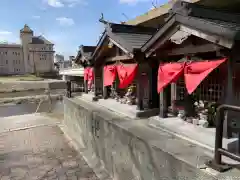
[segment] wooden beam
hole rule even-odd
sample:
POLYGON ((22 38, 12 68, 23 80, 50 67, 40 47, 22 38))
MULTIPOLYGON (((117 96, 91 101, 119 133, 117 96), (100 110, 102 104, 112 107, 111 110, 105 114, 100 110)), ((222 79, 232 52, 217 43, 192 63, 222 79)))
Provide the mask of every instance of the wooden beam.
POLYGON ((231 49, 233 45, 233 41, 229 39, 227 39, 223 37, 221 37, 214 35, 207 34, 203 32, 198 31, 194 29, 192 29, 188 27, 182 25, 180 26, 180 30, 181 30, 188 33, 201 38, 213 43, 220 45, 227 48, 231 49))
POLYGON ((184 47, 179 48, 175 48, 168 50, 161 51, 160 53, 165 55, 172 56, 176 55, 193 54, 199 53, 214 52, 222 49, 224 48, 213 44, 204 44, 202 45, 195 46, 193 45, 188 45, 184 47))
POLYGON ((164 33, 160 38, 161 39, 156 40, 157 36, 155 39, 156 42, 150 50, 149 48, 149 50, 146 54, 146 56, 147 58, 153 54, 156 50, 162 46, 165 42, 171 38, 173 34, 174 34, 178 31, 180 27, 177 24, 176 26, 164 33))
POLYGON ((118 43, 111 38, 108 39, 119 48, 124 52, 129 55, 129 56, 133 58, 133 54, 129 52, 127 51, 129 50, 127 50, 118 43))
POLYGON ((129 55, 124 55, 122 56, 118 56, 107 58, 106 61, 107 62, 121 61, 127 60, 131 60, 134 58, 127 56, 129 55))

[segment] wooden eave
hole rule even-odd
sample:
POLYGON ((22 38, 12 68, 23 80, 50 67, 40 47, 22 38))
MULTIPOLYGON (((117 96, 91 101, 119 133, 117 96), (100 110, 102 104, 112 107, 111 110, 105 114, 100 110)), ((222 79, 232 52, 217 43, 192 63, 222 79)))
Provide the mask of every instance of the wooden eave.
POLYGON ((141 48, 141 51, 145 53, 147 58, 148 57, 158 48, 162 45, 175 33, 180 30, 207 40, 215 44, 217 44, 225 47, 231 50, 234 40, 239 40, 239 33, 237 30, 225 27, 222 26, 216 23, 202 19, 194 17, 184 16, 177 14, 175 14, 170 18, 145 45, 141 48))
POLYGON ((124 42, 124 40, 120 38, 113 33, 111 31, 110 27, 108 26, 107 25, 106 30, 100 39, 100 41, 99 41, 96 49, 92 56, 92 59, 94 59, 95 63, 100 56, 101 56, 100 54, 104 52, 106 52, 106 47, 103 47, 105 42, 108 40, 111 42, 120 49, 124 52, 131 58, 133 58, 134 55, 133 54, 134 49, 128 45, 128 44, 124 42))

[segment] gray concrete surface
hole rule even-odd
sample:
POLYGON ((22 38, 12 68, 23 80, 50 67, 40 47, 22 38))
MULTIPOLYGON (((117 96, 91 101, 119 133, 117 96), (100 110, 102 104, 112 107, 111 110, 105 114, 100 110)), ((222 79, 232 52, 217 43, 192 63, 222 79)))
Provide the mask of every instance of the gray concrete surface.
POLYGON ((43 81, 0 81, 0 92, 5 92, 22 91, 34 90, 45 89, 65 89, 66 87, 65 82, 61 80, 45 80, 43 81))
MULTIPOLYGON (((25 103, 34 102, 47 101, 49 100, 49 96, 47 95, 41 94, 43 95, 26 96, 18 97, 14 97, 0 98, 0 105, 10 103, 16 104, 25 103)), ((52 100, 62 100, 64 94, 62 93, 58 93, 60 94, 50 94, 51 101, 52 100)))
MULTIPOLYGON (((191 124, 181 120, 181 119, 177 117, 165 118, 160 118, 159 116, 149 117, 148 125, 151 127, 163 130, 174 135, 192 142, 201 146, 208 149, 213 152, 215 145, 215 128, 205 128, 191 124)), ((101 99, 93 104, 98 105, 107 109, 113 112, 116 112, 123 115, 131 118, 136 119, 136 112, 137 114, 136 106, 130 106, 126 104, 121 104, 112 99, 104 100, 105 99, 101 99)), ((224 138, 223 141, 223 147, 232 151, 235 152, 238 144, 237 138, 233 138, 229 139, 224 138)), ((90 102, 92 98, 92 94, 84 94, 81 96, 77 97, 75 97, 88 102, 90 102)))
MULTIPOLYGON (((155 129, 159 129, 160 131, 164 131, 185 140, 202 147, 207 149, 212 153, 207 153, 211 156, 214 151, 215 143, 215 128, 205 128, 191 124, 181 120, 180 118, 176 117, 165 118, 161 118, 158 116, 154 116, 144 121, 148 127, 149 126, 155 129)), ((137 114, 136 106, 130 106, 126 104, 122 104, 112 99, 103 100, 105 99, 101 99, 93 104, 103 108, 104 108, 114 113, 117 113, 130 118, 136 119, 136 112, 137 114)), ((237 138, 233 138, 229 139, 223 138, 223 147, 236 154, 238 146, 238 142, 237 138)), ((88 102, 91 102, 93 95, 89 93, 90 94, 81 94, 83 95, 75 98, 88 102)), ((223 160, 227 163, 231 163, 235 164, 238 163, 228 158, 223 157, 223 160)))
POLYGON ((130 118, 109 110, 85 99, 84 101, 80 98, 69 99, 64 98, 64 113, 63 130, 74 142, 79 147, 78 149, 96 173, 101 170, 103 177, 107 178, 111 177, 117 180, 131 180, 135 179, 148 180, 158 180, 162 179, 177 180, 205 180, 218 179, 219 173, 207 168, 204 164, 207 160, 212 159, 212 155, 210 151, 166 132, 154 129, 148 126, 148 120, 139 120, 130 118))
POLYGON ((49 179, 60 180, 66 179, 75 180, 97 180, 96 176, 79 153, 72 147, 64 136, 58 125, 61 121, 45 115, 37 114, 30 114, 32 115, 27 115, 4 118, 0 118, 0 179, 3 180, 51 180, 49 179))

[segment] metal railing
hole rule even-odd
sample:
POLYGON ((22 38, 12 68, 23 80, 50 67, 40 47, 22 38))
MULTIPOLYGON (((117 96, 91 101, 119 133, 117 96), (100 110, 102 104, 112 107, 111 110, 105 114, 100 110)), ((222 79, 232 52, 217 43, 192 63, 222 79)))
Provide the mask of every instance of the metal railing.
MULTIPOLYGON (((223 172, 228 170, 232 168, 233 166, 229 164, 226 164, 222 162, 222 156, 225 156, 233 160, 240 162, 240 156, 231 152, 226 149, 223 148, 223 132, 224 130, 223 125, 224 127, 225 112, 228 111, 239 112, 240 114, 240 107, 236 106, 226 105, 222 105, 217 109, 216 124, 216 129, 215 146, 214 159, 211 161, 209 161, 205 164, 207 165, 213 169, 219 171, 219 172, 223 172)), ((239 138, 240 131, 238 130, 237 129, 238 137, 239 138)), ((238 153, 239 151, 239 145, 238 146, 238 153)), ((238 142, 239 144, 239 139, 238 138, 238 142)))

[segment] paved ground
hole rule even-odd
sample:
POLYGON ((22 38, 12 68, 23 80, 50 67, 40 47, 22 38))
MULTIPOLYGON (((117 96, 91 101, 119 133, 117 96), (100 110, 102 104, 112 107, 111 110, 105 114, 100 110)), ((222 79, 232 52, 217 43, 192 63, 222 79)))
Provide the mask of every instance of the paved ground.
POLYGON ((66 179, 75 180, 97 180, 97 178, 93 172, 89 167, 84 160, 74 149, 70 147, 68 143, 60 129, 56 124, 57 122, 51 119, 37 114, 38 115, 32 115, 4 118, 0 118, 0 130, 3 126, 5 128, 0 131, 0 179, 3 180, 48 180, 53 179, 62 180, 66 179), (21 119, 25 119, 21 128, 21 119), (7 121, 11 121, 8 126, 7 121), (30 123, 27 123, 28 119, 30 123))

